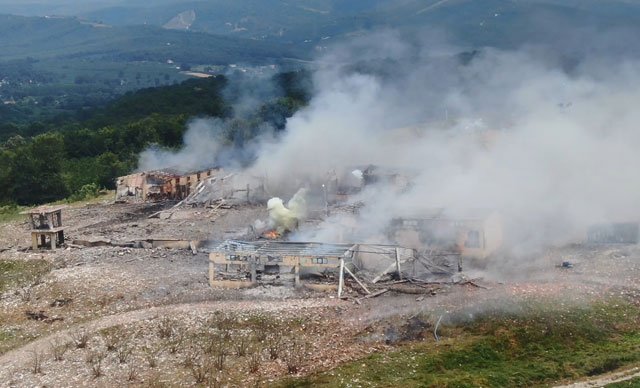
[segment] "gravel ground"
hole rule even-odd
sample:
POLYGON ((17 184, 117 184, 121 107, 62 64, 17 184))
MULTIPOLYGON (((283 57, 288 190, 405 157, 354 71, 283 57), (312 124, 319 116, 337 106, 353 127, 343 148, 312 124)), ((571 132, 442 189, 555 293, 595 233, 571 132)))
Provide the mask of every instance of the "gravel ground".
MULTIPOLYGON (((211 289, 208 284, 208 257, 204 252, 195 255, 189 250, 157 248, 132 248, 109 246, 59 249, 54 252, 34 252, 27 249, 30 243, 26 221, 17 221, 0 225, 0 260, 46 260, 52 264, 52 270, 35 284, 19 289, 11 289, 0 296, 0 334, 13 336, 16 343, 22 345, 0 356, 0 386, 91 386, 152 385, 156 379, 171 385, 194 385, 195 381, 188 369, 179 365, 180 356, 165 352, 158 358, 160 367, 152 368, 145 364, 145 350, 159 340, 148 333, 134 339, 138 378, 134 382, 128 381, 129 367, 118 362, 111 352, 103 359, 104 376, 93 379, 88 349, 71 349, 63 361, 54 361, 51 352, 52 342, 69 339, 73 333, 83 330, 92 333, 93 349, 106 353, 104 342, 96 332, 111 327, 127 327, 126 338, 133 333, 145 333, 163 317, 168 317, 191 330, 201 328, 208 318, 221 311, 234 314, 236 320, 245 314, 262 313, 286 320, 302 319, 312 323, 313 330, 300 334, 300 340, 310 346, 307 359, 295 373, 303 374, 328 368, 371 352, 387 348, 388 339, 382 334, 390 322, 421 314, 443 318, 443 323, 452 322, 461 316, 471 317, 484 309, 511 309, 518 301, 554 299, 558 303, 579 304, 611 296, 640 300, 640 247, 627 245, 595 246, 575 245, 536 253, 524 258, 499 258, 478 269, 467 268, 466 277, 483 279, 474 284, 442 285, 433 294, 413 295, 392 292, 358 302, 337 300, 332 294, 266 286, 243 290, 211 289), (45 354, 40 374, 31 370, 34 354, 45 354), (27 312, 41 312, 50 319, 43 321, 27 319, 27 312), (566 261, 572 264, 571 268, 560 267, 566 261)), ((105 203, 68 208, 63 214, 68 239, 103 238, 119 242, 155 238, 201 240, 250 237, 250 227, 256 219, 264 219, 267 213, 262 207, 250 206, 228 209, 181 208, 173 211, 169 206, 105 203), (163 208, 170 211, 158 218, 147 217, 163 208)), ((243 383, 267 382, 289 373, 283 360, 267 360, 258 374, 247 373, 243 383)), ((348 294, 357 298, 356 287, 348 294)), ((226 385, 239 385, 237 380, 226 385)))

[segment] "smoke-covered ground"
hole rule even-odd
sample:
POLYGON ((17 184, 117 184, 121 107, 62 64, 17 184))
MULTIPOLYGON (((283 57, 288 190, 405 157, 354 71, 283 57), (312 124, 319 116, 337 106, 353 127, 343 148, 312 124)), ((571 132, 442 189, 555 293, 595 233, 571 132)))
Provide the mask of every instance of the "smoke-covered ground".
MULTIPOLYGON (((317 62, 321 65, 314 75, 315 94, 309 105, 290 118, 281 137, 256 140, 255 161, 246 171, 253 176, 266 176, 275 194, 287 199, 304 184, 316 193, 335 171, 350 171, 357 166, 376 165, 410 172, 413 179, 410 188, 401 192, 385 183, 371 186, 352 200, 365 202, 357 234, 351 238, 362 241, 380 234, 394 216, 418 215, 425 209, 444 208, 454 212, 469 209, 493 209, 502 215, 511 249, 526 253, 544 246, 582 240, 587 227, 597 222, 630 221, 640 219, 636 200, 640 194, 640 183, 632 178, 633 167, 640 164, 637 100, 640 96, 636 85, 640 77, 640 62, 633 58, 609 57, 601 50, 568 67, 566 59, 551 48, 529 46, 511 52, 488 49, 460 54, 460 49, 425 38, 417 43, 392 32, 383 32, 334 47, 332 51, 317 62)), ((220 147, 209 146, 199 121, 186 135, 186 147, 182 153, 200 161, 224 151, 220 147)), ((320 231, 305 234, 304 238, 337 240, 336 220, 327 220, 320 231)))

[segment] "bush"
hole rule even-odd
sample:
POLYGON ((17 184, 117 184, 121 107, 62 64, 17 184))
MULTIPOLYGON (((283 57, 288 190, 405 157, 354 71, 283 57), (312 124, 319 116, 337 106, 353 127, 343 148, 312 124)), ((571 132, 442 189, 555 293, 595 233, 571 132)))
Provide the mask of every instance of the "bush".
POLYGON ((34 350, 33 352, 32 350, 31 366, 31 370, 33 374, 38 374, 42 373, 42 364, 44 360, 44 356, 40 351, 36 350, 34 350))
POLYGON ((284 354, 284 360, 287 367, 288 373, 293 374, 299 372, 301 367, 305 360, 306 356, 306 347, 304 343, 294 340, 286 346, 286 351, 284 354))
POLYGON ((125 341, 121 343, 121 344, 116 350, 117 359, 120 364, 126 364, 129 359, 132 352, 132 348, 130 347, 128 342, 125 341))
POLYGON ((64 357, 64 355, 69 348, 69 343, 60 339, 56 339, 56 340, 51 341, 50 345, 51 345, 52 354, 55 361, 62 361, 64 357))
POLYGON ((89 199, 97 197, 100 193, 100 189, 98 185, 94 183, 89 183, 91 184, 86 184, 81 187, 77 192, 71 195, 68 199, 69 202, 75 202, 89 199))
POLYGON ((78 331, 70 334, 71 337, 74 344, 77 349, 81 349, 86 348, 90 339, 90 336, 88 332, 84 331, 78 331))
POLYGON ((14 204, 10 204, 6 205, 0 206, 0 221, 8 221, 22 217, 20 214, 19 214, 22 208, 14 204))

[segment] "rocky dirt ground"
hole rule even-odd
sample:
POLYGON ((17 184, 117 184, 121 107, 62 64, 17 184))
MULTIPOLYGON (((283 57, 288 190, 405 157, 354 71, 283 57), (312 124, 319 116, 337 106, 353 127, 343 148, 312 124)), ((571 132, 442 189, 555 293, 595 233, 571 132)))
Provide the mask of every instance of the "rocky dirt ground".
MULTIPOLYGON (((51 252, 29 250, 28 224, 21 220, 0 225, 0 260, 46 262, 51 270, 20 287, 9 287, 0 297, 0 386, 191 386, 196 385, 227 386, 267 385, 286 375, 303 375, 391 347, 397 342, 419 338, 431 341, 432 318, 442 316, 445 324, 485 308, 508 308, 513 301, 551 297, 562 303, 580 303, 610 295, 640 300, 640 246, 572 246, 540 252, 523 261, 495 260, 480 270, 468 270, 466 277, 483 279, 473 283, 441 285, 418 294, 389 292, 377 298, 354 300, 358 293, 355 285, 347 300, 338 300, 334 294, 267 286, 244 290, 210 289, 207 277, 208 253, 181 249, 120 247, 116 246, 69 247, 51 252), (427 316, 417 328, 412 326, 412 317, 427 316), (570 261, 573 268, 561 268, 563 261, 570 261)), ((163 209, 161 205, 117 204, 105 202, 67 208, 63 215, 68 240, 104 239, 116 242, 151 239, 220 240, 227 238, 246 238, 254 221, 267 217, 263 206, 245 206, 227 209, 181 208, 152 219, 148 216, 163 209)))

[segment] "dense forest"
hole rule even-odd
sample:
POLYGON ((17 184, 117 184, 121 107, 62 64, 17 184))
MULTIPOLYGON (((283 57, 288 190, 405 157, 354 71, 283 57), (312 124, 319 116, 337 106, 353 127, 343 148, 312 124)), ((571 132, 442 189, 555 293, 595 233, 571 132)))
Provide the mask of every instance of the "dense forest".
POLYGON ((276 131, 284 129, 286 118, 308 102, 311 82, 309 73, 305 71, 279 73, 269 79, 258 81, 239 76, 226 77, 221 75, 204 79, 191 79, 175 85, 143 89, 128 93, 101 108, 95 108, 90 111, 80 110, 72 114, 43 121, 20 124, 6 122, 0 130, 0 134, 5 140, 0 145, 0 204, 33 205, 62 199, 71 196, 77 198, 100 188, 114 188, 115 177, 131 172, 136 166, 139 153, 151 145, 179 149, 189 119, 201 116, 222 118, 225 125, 220 141, 232 147, 242 147, 243 142, 257 135, 258 128, 268 127, 276 131), (255 82, 269 84, 268 92, 257 93, 251 97, 258 100, 249 111, 234 109, 255 82))

